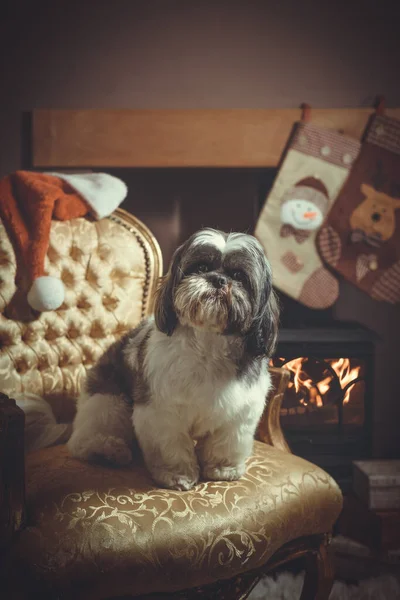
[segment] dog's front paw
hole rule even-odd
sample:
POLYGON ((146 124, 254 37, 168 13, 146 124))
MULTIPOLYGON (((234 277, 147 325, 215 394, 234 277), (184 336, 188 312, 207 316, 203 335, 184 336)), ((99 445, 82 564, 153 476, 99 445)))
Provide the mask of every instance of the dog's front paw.
POLYGON ((240 479, 244 474, 246 469, 245 464, 238 464, 240 465, 228 466, 211 466, 206 465, 203 467, 203 471, 202 475, 205 480, 224 481, 232 481, 240 479))
POLYGON ((156 483, 162 487, 184 491, 190 490, 192 488, 198 483, 199 477, 198 471, 193 470, 193 472, 187 473, 180 473, 162 469, 153 469, 151 472, 152 476, 156 483))
POLYGON ((89 461, 104 461, 112 465, 119 466, 128 465, 132 459, 132 453, 130 448, 122 438, 100 434, 96 434, 90 437, 83 436, 78 433, 73 433, 68 443, 69 450, 72 455, 77 458, 89 461))

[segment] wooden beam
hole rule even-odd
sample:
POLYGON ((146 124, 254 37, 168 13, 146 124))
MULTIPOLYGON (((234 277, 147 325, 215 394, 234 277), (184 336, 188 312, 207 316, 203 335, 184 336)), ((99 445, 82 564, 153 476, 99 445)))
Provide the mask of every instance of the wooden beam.
MULTIPOLYGON (((33 115, 33 166, 38 168, 59 167, 253 167, 277 166, 295 122, 300 119, 300 109, 263 109, 185 110, 95 110, 34 110, 33 115)), ((360 139, 372 110, 368 108, 349 109, 312 109, 312 123, 341 132, 360 139)), ((388 115, 400 118, 400 108, 386 110, 388 115)))

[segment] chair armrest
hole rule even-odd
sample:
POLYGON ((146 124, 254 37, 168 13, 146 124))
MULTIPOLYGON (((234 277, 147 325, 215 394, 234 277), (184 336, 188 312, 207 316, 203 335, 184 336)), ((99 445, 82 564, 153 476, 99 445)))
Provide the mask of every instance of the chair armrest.
POLYGON ((290 449, 286 441, 280 425, 280 411, 282 402, 290 377, 290 373, 287 369, 270 367, 269 371, 271 375, 273 387, 267 400, 265 408, 258 427, 256 438, 261 441, 286 452, 290 452, 290 449))
POLYGON ((14 401, 4 394, 0 393, 0 553, 8 546, 13 536, 22 526, 25 520, 25 505, 24 440, 24 414, 14 401))

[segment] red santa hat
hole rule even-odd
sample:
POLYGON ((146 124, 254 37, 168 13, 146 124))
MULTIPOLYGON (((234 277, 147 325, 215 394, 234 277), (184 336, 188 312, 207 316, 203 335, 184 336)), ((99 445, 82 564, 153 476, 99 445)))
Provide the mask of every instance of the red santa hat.
POLYGON ((17 254, 31 283, 27 299, 32 308, 38 311, 54 310, 60 307, 64 300, 64 287, 61 280, 46 275, 44 269, 45 258, 48 248, 52 219, 68 220, 84 216, 91 213, 95 218, 100 219, 112 213, 124 199, 127 193, 127 187, 121 180, 106 173, 67 174, 59 173, 48 174, 25 171, 18 171, 0 180, 0 217, 12 241, 17 254))

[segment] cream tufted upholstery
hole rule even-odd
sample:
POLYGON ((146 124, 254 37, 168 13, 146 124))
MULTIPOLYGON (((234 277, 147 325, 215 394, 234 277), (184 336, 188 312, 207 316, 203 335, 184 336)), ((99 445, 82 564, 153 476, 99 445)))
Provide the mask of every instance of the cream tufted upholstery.
POLYGON ((14 249, 0 220, 0 391, 9 394, 26 391, 44 396, 52 405, 58 420, 69 420, 73 417, 74 401, 80 390, 86 371, 115 339, 138 323, 152 308, 151 301, 156 283, 162 272, 161 252, 155 239, 145 226, 125 211, 119 209, 110 217, 97 222, 82 218, 64 222, 53 221, 45 267, 47 274, 62 278, 66 291, 64 304, 55 312, 34 313, 25 300, 29 282, 24 282, 17 265, 14 249))

